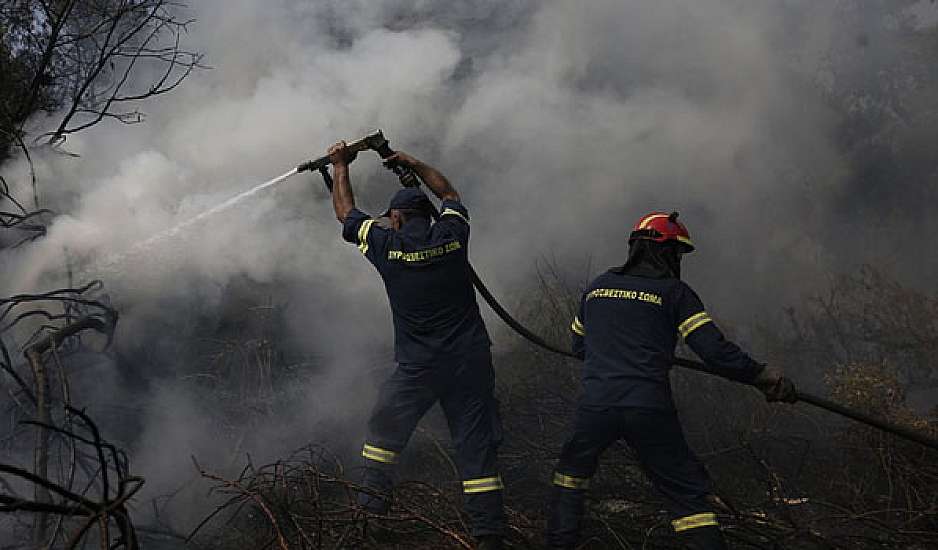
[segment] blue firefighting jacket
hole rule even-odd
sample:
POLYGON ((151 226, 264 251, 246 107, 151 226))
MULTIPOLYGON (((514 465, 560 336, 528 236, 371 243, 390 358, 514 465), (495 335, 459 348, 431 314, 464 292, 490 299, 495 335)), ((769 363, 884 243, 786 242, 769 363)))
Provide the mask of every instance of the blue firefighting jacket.
POLYGON ((582 296, 577 314, 572 323, 573 351, 585 360, 582 405, 601 407, 641 407, 657 409, 673 409, 669 373, 679 335, 701 357, 713 374, 744 383, 751 382, 764 367, 726 339, 706 311, 699 297, 686 283, 676 278, 646 278, 609 271, 596 278, 582 296))
POLYGON ((490 346, 490 341, 476 302, 468 259, 469 216, 465 207, 457 201, 443 201, 440 220, 431 225, 428 219, 411 218, 397 231, 379 226, 372 217, 354 208, 343 224, 343 238, 358 246, 363 255, 374 265, 384 282, 392 311, 395 339, 395 360, 401 363, 428 364, 466 354, 478 348, 490 346))

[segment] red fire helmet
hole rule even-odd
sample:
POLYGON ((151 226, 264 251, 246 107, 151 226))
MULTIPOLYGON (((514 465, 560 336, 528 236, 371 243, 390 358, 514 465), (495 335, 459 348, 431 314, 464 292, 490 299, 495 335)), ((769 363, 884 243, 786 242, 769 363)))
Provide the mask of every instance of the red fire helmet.
POLYGON ((642 217, 635 225, 629 239, 630 244, 637 239, 645 239, 657 242, 676 241, 682 244, 685 253, 692 252, 695 248, 686 227, 677 220, 679 214, 675 211, 669 214, 664 212, 652 212, 642 217))

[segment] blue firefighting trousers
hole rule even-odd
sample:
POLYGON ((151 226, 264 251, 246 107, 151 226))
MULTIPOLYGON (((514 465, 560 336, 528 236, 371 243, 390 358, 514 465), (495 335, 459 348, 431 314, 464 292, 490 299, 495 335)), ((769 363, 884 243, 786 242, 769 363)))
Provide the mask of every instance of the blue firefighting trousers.
POLYGON ((676 412, 641 408, 617 408, 597 409, 582 407, 576 413, 573 434, 563 447, 553 481, 553 490, 547 528, 547 541, 551 548, 573 548, 577 541, 589 481, 596 471, 600 456, 615 440, 624 439, 634 451, 642 467, 654 485, 664 496, 672 516, 672 527, 687 547, 696 550, 722 550, 726 548, 714 512, 707 499, 711 491, 710 479, 703 465, 687 445, 676 412))
POLYGON ((431 365, 400 364, 379 391, 379 396, 368 423, 369 433, 362 452, 365 464, 362 483, 370 493, 359 493, 359 503, 374 513, 385 514, 389 504, 386 497, 391 488, 393 467, 421 418, 438 399, 443 409, 456 450, 456 461, 462 480, 465 508, 473 537, 504 534, 505 520, 502 501, 503 484, 497 470, 497 449, 502 439, 502 428, 498 410, 498 403, 493 394, 495 380, 489 349, 484 348, 453 360, 431 365))

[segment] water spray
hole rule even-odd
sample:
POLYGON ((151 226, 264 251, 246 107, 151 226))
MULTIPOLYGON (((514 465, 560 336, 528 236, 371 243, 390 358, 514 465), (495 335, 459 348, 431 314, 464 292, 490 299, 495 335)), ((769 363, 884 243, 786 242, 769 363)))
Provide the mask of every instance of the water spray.
MULTIPOLYGON (((264 190, 282 183, 294 175, 306 171, 320 171, 330 193, 332 189, 332 179, 327 169, 331 162, 327 154, 316 159, 305 162, 293 169, 279 176, 232 197, 217 205, 149 238, 134 244, 125 252, 109 255, 96 264, 98 269, 105 270, 123 262, 129 257, 144 251, 163 241, 176 237, 187 229, 213 216, 221 213, 264 190)), ((350 142, 346 145, 350 151, 357 153, 374 149, 382 159, 387 159, 396 152, 389 147, 389 142, 380 129, 359 139, 350 142)), ((412 187, 420 184, 411 170, 401 166, 390 165, 388 166, 399 178, 402 185, 412 187)))

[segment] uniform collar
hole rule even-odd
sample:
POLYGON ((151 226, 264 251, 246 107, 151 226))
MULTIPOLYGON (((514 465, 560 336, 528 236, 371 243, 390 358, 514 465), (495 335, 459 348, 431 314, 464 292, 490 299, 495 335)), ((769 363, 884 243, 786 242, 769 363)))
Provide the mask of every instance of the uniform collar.
POLYGON ((399 231, 401 234, 418 238, 425 238, 430 228, 430 223, 429 218, 414 217, 408 220, 402 225, 399 231))

